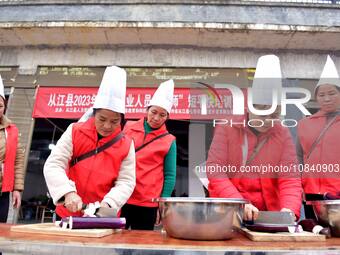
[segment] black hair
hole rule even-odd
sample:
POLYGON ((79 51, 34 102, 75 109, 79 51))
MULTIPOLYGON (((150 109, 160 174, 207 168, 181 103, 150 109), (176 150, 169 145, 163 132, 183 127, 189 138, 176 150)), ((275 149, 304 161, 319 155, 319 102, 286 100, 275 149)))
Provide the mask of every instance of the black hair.
POLYGON ((121 114, 121 122, 120 124, 121 126, 122 131, 126 123, 125 116, 123 113, 119 113, 121 114))

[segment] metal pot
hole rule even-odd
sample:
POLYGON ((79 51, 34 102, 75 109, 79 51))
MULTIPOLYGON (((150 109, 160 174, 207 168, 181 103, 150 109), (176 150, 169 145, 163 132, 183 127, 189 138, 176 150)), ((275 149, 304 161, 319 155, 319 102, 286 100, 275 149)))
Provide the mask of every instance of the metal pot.
POLYGON ((325 200, 321 201, 311 201, 307 203, 313 205, 313 209, 318 221, 322 224, 329 226, 331 230, 332 236, 340 237, 340 200, 325 200))
POLYGON ((173 198, 162 198, 156 199, 159 203, 159 205, 163 226, 168 235, 176 238, 196 240, 223 240, 232 238, 235 231, 233 225, 233 221, 237 220, 239 224, 242 217, 244 205, 249 201, 242 199, 205 198, 171 197, 173 198))

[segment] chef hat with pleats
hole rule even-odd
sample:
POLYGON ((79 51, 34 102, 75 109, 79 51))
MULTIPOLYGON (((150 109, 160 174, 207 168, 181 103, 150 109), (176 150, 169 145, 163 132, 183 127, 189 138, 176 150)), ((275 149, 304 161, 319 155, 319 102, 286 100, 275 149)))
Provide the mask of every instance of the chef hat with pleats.
POLYGON ((316 86, 314 91, 314 95, 315 93, 317 88, 321 85, 327 84, 334 85, 340 88, 340 81, 338 72, 334 63, 330 56, 328 54, 327 59, 320 77, 319 81, 316 86))
MULTIPOLYGON (((279 91, 280 93, 282 86, 282 77, 279 58, 275 55, 264 55, 259 58, 257 64, 253 82, 252 86, 252 90, 253 104, 268 105, 272 105, 273 98, 273 94, 276 96, 279 91), (273 91, 277 91, 274 94, 273 91)), ((281 99, 280 101, 278 97, 278 104, 280 104, 281 99)))
POLYGON ((4 88, 4 86, 1 75, 0 76, 0 96, 4 98, 2 99, 5 99, 4 88))
POLYGON ((94 104, 79 120, 79 122, 83 122, 90 118, 93 113, 93 109, 107 109, 116 112, 120 113, 125 114, 125 109, 126 87, 126 71, 123 69, 116 66, 108 66, 105 70, 101 83, 96 96, 94 104))
POLYGON ((124 114, 125 114, 125 109, 126 87, 126 74, 125 70, 116 66, 108 66, 105 70, 93 107, 95 109, 99 109, 101 108, 124 114))
POLYGON ((169 113, 171 112, 172 104, 173 106, 174 85, 174 81, 171 79, 160 84, 158 88, 155 92, 151 100, 150 101, 148 106, 158 106, 164 109, 169 113))

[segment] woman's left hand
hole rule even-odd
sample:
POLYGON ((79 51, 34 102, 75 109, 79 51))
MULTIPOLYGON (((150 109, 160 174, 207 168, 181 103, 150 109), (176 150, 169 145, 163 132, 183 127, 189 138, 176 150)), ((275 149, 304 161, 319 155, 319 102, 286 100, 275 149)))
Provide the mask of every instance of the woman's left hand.
POLYGON ((14 190, 12 193, 12 197, 13 205, 14 208, 19 208, 21 204, 21 193, 18 191, 14 190))
POLYGON ((294 219, 296 222, 296 217, 294 213, 291 209, 286 208, 282 208, 281 211, 282 212, 290 212, 293 217, 294 215, 294 219))
POLYGON ((100 204, 100 207, 109 208, 111 208, 109 204, 105 202, 102 201, 100 204))

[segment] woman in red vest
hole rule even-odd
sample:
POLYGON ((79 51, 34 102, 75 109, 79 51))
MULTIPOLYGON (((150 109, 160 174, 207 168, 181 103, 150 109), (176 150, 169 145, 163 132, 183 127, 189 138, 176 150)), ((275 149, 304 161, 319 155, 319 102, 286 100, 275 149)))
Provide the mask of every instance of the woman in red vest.
POLYGON ((91 204, 99 202, 101 207, 112 208, 112 214, 116 215, 132 193, 135 186, 135 152, 132 140, 121 133, 121 123, 125 109, 126 79, 126 72, 120 68, 113 66, 106 68, 97 96, 93 106, 93 111, 90 117, 84 122, 75 123, 70 125, 53 149, 44 166, 44 173, 47 185, 52 198, 57 207, 56 212, 61 218, 72 215, 77 216, 83 215, 82 204, 91 204))
POLYGON ((175 137, 168 133, 165 123, 169 116, 171 110, 173 99, 174 84, 172 80, 168 80, 160 85, 149 104, 146 118, 135 122, 128 122, 124 129, 124 133, 135 141, 136 155, 136 186, 132 195, 122 209, 122 217, 125 217, 127 221, 126 228, 146 230, 153 230, 157 215, 158 204, 152 201, 153 198, 164 197, 170 197, 175 185, 176 177, 176 144, 175 137))
MULTIPOLYGON (((301 120, 298 125, 298 133, 297 150, 299 162, 304 165, 304 171, 302 175, 302 182, 304 191, 307 199, 321 199, 324 195, 326 199, 334 197, 340 199, 340 180, 339 176, 340 170, 340 130, 340 81, 338 73, 332 60, 328 55, 327 60, 319 81, 314 92, 316 100, 320 106, 320 110, 313 115, 301 120)), ((314 217, 310 212, 306 211, 306 217, 314 217)))
MULTIPOLYGON (((279 118, 279 106, 274 113, 267 115, 259 115, 249 112, 245 122, 238 121, 233 125, 216 125, 206 165, 209 182, 208 189, 210 197, 231 198, 246 198, 250 203, 245 205, 244 220, 252 220, 257 218, 259 211, 287 211, 293 213, 298 218, 300 214, 302 195, 301 181, 298 173, 289 173, 290 167, 292 171, 297 162, 295 147, 288 128, 284 127, 277 121, 271 121, 279 118)), ((273 55, 259 57, 252 87, 252 102, 257 110, 268 110, 273 104, 272 96, 274 91, 280 91, 281 86, 281 72, 279 58, 273 55)))
POLYGON ((10 192, 12 192, 12 203, 15 208, 19 208, 21 204, 21 193, 24 188, 24 180, 25 176, 23 164, 24 166, 24 154, 19 144, 18 129, 4 114, 6 107, 6 102, 4 92, 4 87, 0 75, 0 146, 0 161, 1 165, 0 182, 1 191, 0 194, 0 222, 6 222, 9 210, 10 192))

